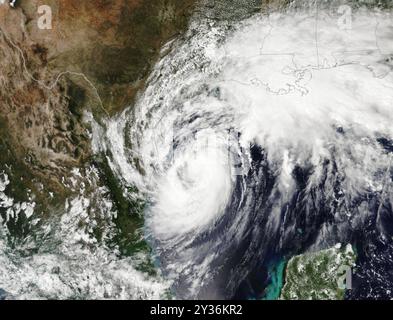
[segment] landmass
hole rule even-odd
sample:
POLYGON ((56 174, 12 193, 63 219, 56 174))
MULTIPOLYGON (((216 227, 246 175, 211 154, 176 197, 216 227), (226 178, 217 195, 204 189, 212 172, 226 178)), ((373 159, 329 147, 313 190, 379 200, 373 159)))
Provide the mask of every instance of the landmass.
POLYGON ((345 283, 346 269, 354 267, 355 265, 356 256, 351 245, 343 246, 339 244, 334 247, 329 249, 301 255, 291 258, 288 263, 285 272, 285 283, 281 293, 280 299, 287 300, 340 300, 344 299, 345 293, 345 289, 341 287, 345 283))

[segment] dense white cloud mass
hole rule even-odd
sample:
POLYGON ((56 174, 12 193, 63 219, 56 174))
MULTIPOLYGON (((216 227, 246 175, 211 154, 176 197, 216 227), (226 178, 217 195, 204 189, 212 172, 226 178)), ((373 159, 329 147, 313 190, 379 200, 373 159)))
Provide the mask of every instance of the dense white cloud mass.
MULTIPOLYGON (((336 148, 336 154, 352 188, 359 190, 375 186, 370 185, 377 170, 389 166, 389 157, 377 143, 375 137, 393 137, 392 112, 393 91, 391 66, 375 42, 376 21, 388 22, 383 14, 357 13, 352 24, 352 30, 341 31, 335 18, 321 15, 320 28, 316 45, 315 20, 307 15, 279 15, 268 18, 260 16, 252 18, 236 27, 236 31, 227 36, 223 35, 224 31, 212 27, 202 31, 162 60, 158 65, 148 88, 139 103, 140 112, 137 116, 148 128, 141 131, 140 149, 149 181, 157 199, 152 215, 153 228, 162 233, 184 233, 210 222, 213 213, 219 215, 231 189, 231 170, 224 166, 232 163, 226 159, 225 139, 229 128, 241 133, 241 146, 256 142, 267 149, 272 164, 281 163, 283 189, 291 186, 291 169, 296 164, 309 163, 317 167, 336 148), (173 163, 166 161, 171 153, 172 141, 175 145, 173 163), (219 149, 212 152, 212 145, 219 149)), ((387 38, 392 29, 379 30, 378 36, 387 38)))

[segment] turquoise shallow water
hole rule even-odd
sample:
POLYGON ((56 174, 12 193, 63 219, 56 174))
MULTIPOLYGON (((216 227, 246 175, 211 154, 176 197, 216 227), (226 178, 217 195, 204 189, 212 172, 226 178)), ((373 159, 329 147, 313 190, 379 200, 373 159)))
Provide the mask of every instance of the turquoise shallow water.
POLYGON ((277 300, 280 296, 281 292, 284 282, 284 272, 287 261, 285 260, 281 260, 276 264, 272 264, 270 268, 269 269, 270 283, 266 289, 265 292, 265 296, 262 300, 277 300))

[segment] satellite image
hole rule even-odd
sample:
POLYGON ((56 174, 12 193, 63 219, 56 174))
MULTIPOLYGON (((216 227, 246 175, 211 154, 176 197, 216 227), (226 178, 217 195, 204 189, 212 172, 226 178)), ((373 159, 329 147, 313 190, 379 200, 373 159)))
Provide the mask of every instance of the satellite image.
POLYGON ((300 300, 393 300, 393 0, 0 0, 0 300, 300 300))

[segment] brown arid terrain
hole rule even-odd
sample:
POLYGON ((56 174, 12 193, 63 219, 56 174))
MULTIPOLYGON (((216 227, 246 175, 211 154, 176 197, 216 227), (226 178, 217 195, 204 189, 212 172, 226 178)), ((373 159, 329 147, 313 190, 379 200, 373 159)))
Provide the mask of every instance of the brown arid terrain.
MULTIPOLYGON (((10 248, 21 248, 25 253, 25 244, 43 233, 33 231, 54 218, 59 218, 66 209, 67 200, 83 193, 90 200, 89 213, 96 222, 92 232, 98 241, 105 239, 109 223, 114 223, 116 230, 114 237, 105 242, 108 246, 118 248, 121 255, 130 256, 140 251, 149 252, 150 248, 141 237, 143 203, 124 195, 125 188, 112 172, 104 154, 93 154, 91 143, 91 129, 84 116, 86 111, 90 112, 98 123, 119 113, 127 107, 132 106, 139 90, 143 87, 152 66, 159 57, 162 45, 184 32, 194 7, 196 0, 47 0, 17 0, 13 8, 7 0, 0 4, 0 178, 5 174, 10 183, 4 192, 16 203, 34 202, 34 215, 30 218, 20 215, 10 215, 8 208, 0 208, 0 221, 5 221, 10 248), (104 196, 113 203, 115 219, 109 222, 100 216, 99 193, 100 187, 106 190, 104 196), (41 5, 48 5, 52 12, 52 29, 39 29, 39 20, 44 14, 38 10, 41 5), (30 222, 34 219, 41 221, 36 226, 30 222)), ((139 268, 149 272, 153 270, 149 259, 140 261, 139 268)), ((80 216, 79 228, 89 228, 80 216)))
POLYGON ((68 192, 61 182, 69 173, 71 168, 82 166, 90 160, 91 154, 87 124, 83 124, 82 117, 84 110, 90 110, 97 119, 113 115, 132 104, 138 90, 142 87, 152 65, 157 57, 162 44, 183 31, 193 8, 194 0, 113 0, 49 0, 44 2, 39 0, 17 0, 14 9, 7 2, 0 4, 0 148, 0 165, 12 171, 14 194, 22 193, 27 188, 44 201, 48 192, 53 192, 55 197, 64 198, 68 192), (52 9, 52 30, 41 30, 37 23, 42 14, 38 13, 38 7, 45 4, 52 9))

